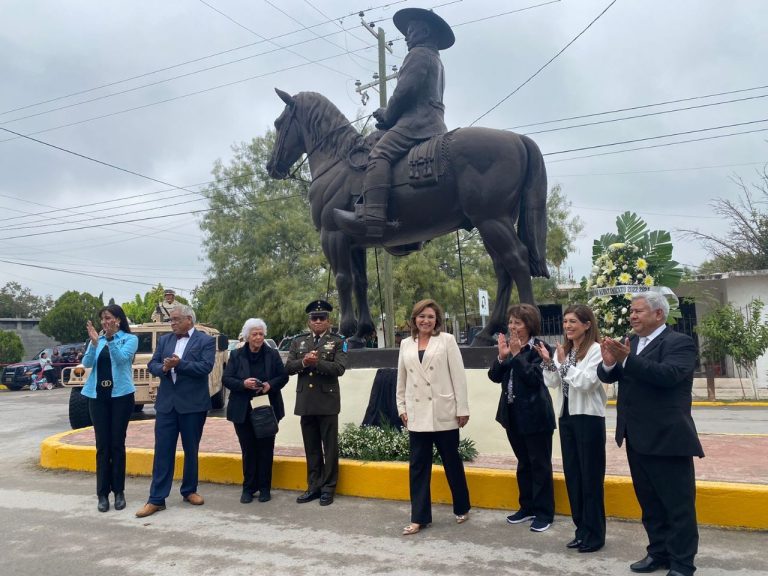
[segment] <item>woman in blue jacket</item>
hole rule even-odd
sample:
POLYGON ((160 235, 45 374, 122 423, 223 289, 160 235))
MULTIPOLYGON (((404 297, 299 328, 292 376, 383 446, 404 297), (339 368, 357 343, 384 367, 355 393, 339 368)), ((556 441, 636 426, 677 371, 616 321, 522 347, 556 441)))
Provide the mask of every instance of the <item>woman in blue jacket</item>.
POLYGON ((126 315, 120 306, 112 304, 99 311, 102 331, 98 334, 90 320, 86 323, 90 341, 81 363, 91 371, 81 393, 89 399, 89 411, 94 427, 96 442, 96 463, 98 511, 107 512, 110 506, 108 496, 110 492, 115 492, 114 505, 116 510, 123 510, 126 505, 124 493, 126 460, 125 451, 125 441, 128 423, 134 407, 133 361, 138 345, 138 338, 131 333, 126 315))

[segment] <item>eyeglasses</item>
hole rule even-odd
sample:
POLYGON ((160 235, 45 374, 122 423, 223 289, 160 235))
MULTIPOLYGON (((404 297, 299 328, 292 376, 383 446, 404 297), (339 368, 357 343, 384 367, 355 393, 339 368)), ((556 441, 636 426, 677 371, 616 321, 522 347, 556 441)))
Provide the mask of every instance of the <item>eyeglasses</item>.
POLYGON ((328 319, 328 315, 310 315, 309 320, 315 322, 320 321, 324 321, 328 319))

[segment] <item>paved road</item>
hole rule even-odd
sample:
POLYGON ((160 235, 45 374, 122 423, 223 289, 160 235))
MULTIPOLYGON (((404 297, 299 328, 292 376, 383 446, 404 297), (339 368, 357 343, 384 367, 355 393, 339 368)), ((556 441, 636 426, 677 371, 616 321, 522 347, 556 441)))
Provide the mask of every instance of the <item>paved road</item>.
MULTIPOLYGON (((626 565, 644 555, 644 532, 637 522, 609 521, 607 547, 589 558, 566 550, 563 545, 573 535, 569 518, 558 517, 552 529, 542 534, 531 533, 523 526, 509 526, 504 523, 505 510, 476 510, 468 523, 457 527, 447 506, 435 506, 435 524, 418 536, 403 538, 398 530, 408 519, 407 503, 340 497, 332 507, 294 504, 296 493, 276 491, 271 503, 239 505, 239 490, 235 486, 201 485, 207 505, 197 508, 182 504, 178 496, 170 497, 168 510, 146 520, 137 520, 132 514, 143 502, 148 489, 148 478, 129 479, 127 488, 128 510, 103 514, 96 512, 95 478, 88 474, 44 471, 37 466, 39 442, 46 436, 67 429, 66 404, 68 391, 57 390, 46 392, 0 392, 0 510, 4 543, 0 575, 106 576, 111 575, 155 575, 186 576, 271 574, 357 576, 362 574, 496 576, 500 573, 542 576, 631 575, 626 565)), ((698 575, 764 576, 768 571, 768 557, 763 550, 767 534, 702 528, 698 575)), ((722 425, 721 417, 713 417, 714 425, 722 425)), ((757 416, 753 426, 761 426, 757 416)))

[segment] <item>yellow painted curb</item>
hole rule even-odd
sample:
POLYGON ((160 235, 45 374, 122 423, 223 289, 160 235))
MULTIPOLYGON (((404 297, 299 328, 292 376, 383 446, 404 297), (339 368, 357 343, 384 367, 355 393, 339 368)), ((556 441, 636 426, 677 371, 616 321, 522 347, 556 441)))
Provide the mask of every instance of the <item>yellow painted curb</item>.
MULTIPOLYGON (((768 407, 768 401, 693 401, 691 406, 700 407, 761 407, 763 408, 768 407)), ((607 405, 614 406, 617 404, 615 399, 607 400, 607 405)))
POLYGON ((0 384, 0 390, 8 390, 7 386, 0 384))
MULTIPOLYGON (((724 527, 760 530, 768 530, 768 485, 697 481, 697 510, 699 523, 724 527)), ((341 459, 337 493, 353 496, 407 501, 409 497, 407 462, 367 462, 341 459)), ((473 507, 514 510, 518 507, 518 494, 514 471, 506 470, 465 467, 473 507)), ((41 443, 40 465, 45 468, 95 472, 95 447, 65 444, 62 439, 74 431, 53 435, 41 443)), ((605 480, 605 513, 610 517, 626 519, 640 519, 640 511, 630 477, 607 476, 605 480)), ((242 481, 241 455, 237 454, 200 453, 199 476, 201 481, 239 485, 242 481)), ((273 467, 273 488, 300 491, 306 489, 306 467, 304 458, 276 456, 273 467)), ((151 476, 153 450, 128 448, 126 470, 129 475, 151 476)), ((451 503, 451 497, 442 466, 434 466, 431 485, 433 503, 451 503)), ((570 515, 563 473, 554 473, 556 510, 558 514, 570 515)), ((183 453, 177 452, 175 478, 180 479, 183 468, 183 453)))

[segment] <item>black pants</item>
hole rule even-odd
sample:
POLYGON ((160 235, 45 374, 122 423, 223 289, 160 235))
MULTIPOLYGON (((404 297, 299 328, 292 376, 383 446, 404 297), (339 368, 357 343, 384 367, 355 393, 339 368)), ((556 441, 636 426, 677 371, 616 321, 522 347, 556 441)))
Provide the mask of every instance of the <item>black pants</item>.
POLYGON ((642 511, 642 521, 649 539, 647 553, 654 558, 669 560, 673 569, 686 576, 691 576, 696 569, 693 563, 698 546, 698 532, 695 505, 696 490, 693 460, 692 456, 659 456, 640 454, 634 451, 628 439, 626 445, 629 466, 636 495, 642 511))
POLYGON ((89 399, 89 413, 94 426, 96 445, 97 496, 106 496, 111 492, 123 492, 125 487, 125 475, 126 461, 125 442, 128 423, 134 407, 134 393, 125 396, 103 399, 89 399))
POLYGON ((243 484, 243 491, 252 494, 258 491, 263 495, 270 494, 271 490, 272 471, 275 440, 275 436, 264 438, 256 438, 250 420, 250 410, 244 423, 233 423, 241 447, 243 472, 244 479, 243 484))
POLYGON ((551 523, 554 518, 554 493, 552 463, 552 431, 532 434, 522 435, 517 431, 512 410, 510 405, 510 418, 506 433, 513 451, 518 461, 517 470, 517 478, 519 493, 519 502, 520 510, 535 516, 538 520, 551 523))
POLYGON ((604 497, 604 482, 606 463, 606 447, 605 417, 586 415, 569 415, 567 409, 559 420, 559 430, 565 479, 573 521, 576 527, 575 537, 581 540, 585 546, 604 546, 606 527, 604 497))
POLYGON ((307 415, 301 417, 300 422, 307 463, 307 489, 311 492, 318 492, 334 494, 338 478, 339 464, 338 427, 338 415, 307 415))
POLYGON ((447 480, 452 495, 454 515, 465 515, 470 509, 470 499, 463 464, 458 451, 460 437, 458 429, 435 432, 409 432, 410 450, 409 475, 411 506, 411 522, 423 525, 432 523, 431 498, 431 480, 433 445, 435 445, 442 460, 447 480))

